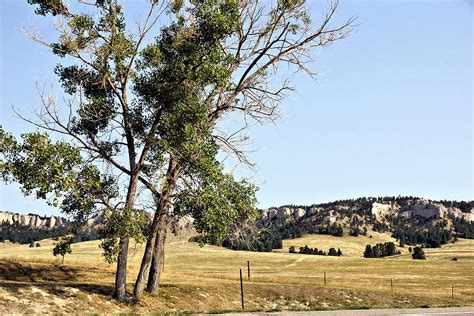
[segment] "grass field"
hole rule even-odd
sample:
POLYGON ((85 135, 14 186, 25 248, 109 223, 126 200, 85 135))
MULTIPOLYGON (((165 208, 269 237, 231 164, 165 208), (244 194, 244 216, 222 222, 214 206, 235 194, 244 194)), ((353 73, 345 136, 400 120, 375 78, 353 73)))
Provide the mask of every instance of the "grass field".
MULTIPOLYGON (((139 303, 119 304, 109 297, 113 289, 114 267, 103 260, 97 241, 74 244, 72 254, 66 256, 64 267, 51 253, 53 241, 43 240, 40 248, 30 248, 26 245, 0 243, 0 312, 73 312, 78 310, 92 312, 194 311, 199 312, 240 310, 239 268, 243 267, 246 310, 303 310, 318 309, 459 306, 474 306, 474 240, 460 240, 437 249, 426 249, 427 260, 412 260, 405 247, 401 255, 383 259, 365 259, 361 257, 366 244, 373 244, 393 240, 388 234, 371 233, 372 237, 336 237, 320 235, 308 235, 294 240, 285 240, 283 249, 270 253, 238 252, 212 246, 200 247, 196 244, 187 242, 189 236, 173 237, 168 238, 164 272, 159 296, 147 296, 139 303), (341 257, 329 257, 289 254, 287 250, 290 245, 316 247, 325 251, 331 247, 340 248, 345 255, 341 257), (247 280, 247 259, 251 265, 251 280, 247 280), (324 272, 327 277, 327 284, 324 288, 324 272), (451 294, 454 286, 454 300, 451 294)), ((143 245, 132 246, 128 276, 130 292, 139 266, 143 245)))

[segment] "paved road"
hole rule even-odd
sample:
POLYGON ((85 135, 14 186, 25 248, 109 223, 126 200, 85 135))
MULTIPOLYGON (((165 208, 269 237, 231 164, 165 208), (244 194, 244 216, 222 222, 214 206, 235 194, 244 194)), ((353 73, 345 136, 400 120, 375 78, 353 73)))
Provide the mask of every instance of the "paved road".
POLYGON ((409 315, 413 316, 418 315, 441 315, 445 316, 452 315, 460 315, 465 316, 470 315, 474 315, 474 307, 462 307, 460 308, 434 308, 404 309, 381 309, 359 310, 322 311, 302 312, 279 312, 271 313, 273 312, 263 313, 236 313, 226 314, 226 316, 231 315, 239 316, 248 315, 259 315, 276 316, 283 315, 306 316, 315 315, 338 316, 379 315, 409 315))

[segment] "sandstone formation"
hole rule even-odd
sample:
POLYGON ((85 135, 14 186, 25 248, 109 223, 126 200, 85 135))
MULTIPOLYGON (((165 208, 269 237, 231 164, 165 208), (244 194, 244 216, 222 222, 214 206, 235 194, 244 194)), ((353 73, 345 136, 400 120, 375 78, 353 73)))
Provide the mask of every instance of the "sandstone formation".
POLYGON ((11 224, 16 223, 25 226, 29 226, 33 228, 44 229, 50 229, 62 227, 64 226, 65 221, 63 218, 54 216, 48 217, 43 217, 35 214, 31 214, 21 215, 17 213, 15 214, 10 212, 4 211, 0 211, 0 223, 3 222, 11 224))
MULTIPOLYGON (((437 219, 446 218, 449 214, 458 217, 462 217, 469 221, 474 221, 474 208, 467 212, 462 212, 459 208, 451 207, 447 207, 442 204, 429 201, 429 200, 418 199, 409 202, 408 204, 400 205, 396 202, 372 202, 370 212, 378 221, 390 216, 395 216, 407 218, 418 217, 437 219)), ((332 224, 342 218, 344 218, 344 212, 348 212, 349 208, 343 205, 336 205, 331 209, 326 209, 316 206, 305 208, 299 207, 283 206, 278 208, 272 207, 261 211, 261 218, 267 220, 277 220, 283 222, 291 222, 302 218, 305 223, 318 221, 328 224, 332 224)))

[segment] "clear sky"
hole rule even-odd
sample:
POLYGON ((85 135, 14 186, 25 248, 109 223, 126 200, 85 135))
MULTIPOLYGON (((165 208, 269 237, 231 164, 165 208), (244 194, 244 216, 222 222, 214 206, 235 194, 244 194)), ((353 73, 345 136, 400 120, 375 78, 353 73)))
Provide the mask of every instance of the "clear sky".
MULTIPOLYGON (((287 99, 282 106, 284 117, 277 125, 254 128, 251 159, 259 166, 252 178, 261 186, 258 195, 260 208, 285 204, 306 204, 365 196, 412 195, 435 199, 473 200, 473 51, 473 1, 398 1, 353 1, 341 0, 337 19, 358 16, 359 27, 350 37, 328 49, 315 52, 315 68, 320 74, 315 82, 301 75, 296 77, 294 83, 299 91, 287 99)), ((20 0, 2 0, 0 4, 1 17, 0 52, 0 121, 4 128, 18 135, 33 128, 13 116, 12 106, 27 112, 38 103, 34 82, 54 79, 53 67, 59 61, 44 48, 24 36, 20 27, 35 24, 40 31, 49 29, 50 23, 33 15, 33 8, 20 0)), ((44 202, 24 197, 15 185, 0 185, 0 209, 23 213, 58 214, 58 211, 47 207, 44 202)), ((310 0, 310 8, 316 14, 327 2, 310 0)), ((126 5, 139 12, 139 0, 129 0, 126 5)))

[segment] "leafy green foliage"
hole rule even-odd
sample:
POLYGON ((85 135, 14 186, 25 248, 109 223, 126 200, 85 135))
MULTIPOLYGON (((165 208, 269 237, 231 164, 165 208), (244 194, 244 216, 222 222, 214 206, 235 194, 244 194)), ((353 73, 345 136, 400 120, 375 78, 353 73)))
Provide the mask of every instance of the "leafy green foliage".
POLYGON ((104 221, 103 226, 99 229, 99 233, 103 238, 100 247, 104 250, 103 254, 106 261, 110 263, 116 261, 120 249, 119 246, 119 238, 124 236, 135 239, 137 243, 143 242, 144 231, 148 223, 144 211, 125 208, 123 209, 103 214, 104 221))
POLYGON ((81 156, 78 148, 64 141, 52 142, 46 134, 36 132, 23 134, 21 143, 17 142, 13 136, 7 133, 0 127, 0 173, 5 181, 14 181, 20 183, 22 192, 27 195, 35 194, 36 198, 45 199, 51 205, 61 207, 66 214, 73 215, 82 220, 87 218, 95 209, 97 200, 107 200, 116 196, 112 178, 102 178, 98 170, 95 166, 86 163, 81 156))
POLYGON ((72 242, 73 244, 74 238, 74 237, 70 235, 66 235, 66 236, 61 237, 58 242, 54 244, 53 253, 54 257, 59 255, 63 257, 63 261, 64 263, 64 258, 66 254, 70 254, 72 252, 71 247, 72 242))
POLYGON ((202 235, 202 242, 221 242, 225 237, 230 224, 237 221, 248 218, 255 219, 258 213, 256 208, 255 187, 244 180, 239 181, 235 181, 232 176, 225 174, 220 174, 207 177, 202 184, 195 188, 184 190, 177 196, 175 204, 176 212, 182 216, 188 214, 192 215, 195 220, 194 225, 198 233, 202 235))
POLYGON ((66 14, 69 12, 68 11, 62 0, 28 0, 28 3, 33 5, 34 4, 38 4, 38 8, 34 10, 36 14, 43 15, 51 14, 55 16, 59 14, 66 14))

